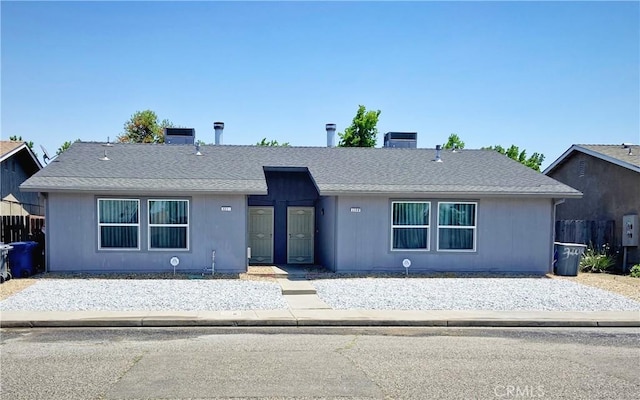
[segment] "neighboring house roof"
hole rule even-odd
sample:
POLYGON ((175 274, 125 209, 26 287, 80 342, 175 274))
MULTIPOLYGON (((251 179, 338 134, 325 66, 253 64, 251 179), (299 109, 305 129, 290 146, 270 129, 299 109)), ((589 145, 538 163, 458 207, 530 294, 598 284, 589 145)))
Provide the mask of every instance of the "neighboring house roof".
POLYGON ((33 160, 39 171, 43 167, 33 151, 29 148, 25 142, 19 141, 0 141, 0 162, 4 161, 23 150, 27 151, 33 160))
POLYGON ((454 195, 513 195, 551 197, 580 197, 580 192, 491 150, 442 151, 442 162, 434 162, 435 149, 308 147, 286 147, 209 145, 200 147, 201 155, 197 155, 193 145, 130 144, 110 144, 77 142, 42 170, 21 185, 21 190, 46 192, 57 191, 163 193, 234 193, 264 195, 268 193, 264 170, 268 167, 284 167, 307 168, 321 195, 354 194, 394 194, 398 195, 423 194, 454 195), (109 160, 102 162, 105 152, 109 160))
POLYGON ((26 216, 30 214, 25 210, 17 199, 11 193, 0 200, 0 215, 5 216, 26 216))
POLYGON ((574 144, 548 167, 542 172, 547 175, 550 173, 576 152, 580 152, 603 160, 631 170, 640 173, 640 146, 631 144, 614 145, 574 144))

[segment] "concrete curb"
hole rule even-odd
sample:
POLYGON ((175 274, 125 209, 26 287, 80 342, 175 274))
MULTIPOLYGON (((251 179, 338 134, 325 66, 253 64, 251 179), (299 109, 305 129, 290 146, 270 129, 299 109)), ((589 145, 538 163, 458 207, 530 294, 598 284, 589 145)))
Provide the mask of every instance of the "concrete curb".
POLYGON ((604 327, 609 328, 624 327, 629 328, 640 327, 640 322, 636 321, 543 321, 509 320, 497 321, 475 320, 462 320, 446 321, 434 320, 412 321, 393 321, 321 320, 305 320, 297 321, 283 320, 279 321, 217 320, 201 320, 197 321, 173 320, 159 320, 149 319, 139 320, 117 319, 115 320, 57 320, 23 321, 9 320, 0 322, 0 328, 75 328, 79 327, 92 328, 160 327, 515 327, 604 327))
POLYGON ((640 327, 640 312, 632 311, 588 312, 537 312, 457 311, 355 310, 259 310, 235 311, 169 312, 111 312, 89 311, 67 312, 2 312, 0 319, 0 328, 101 327, 627 327, 640 327))

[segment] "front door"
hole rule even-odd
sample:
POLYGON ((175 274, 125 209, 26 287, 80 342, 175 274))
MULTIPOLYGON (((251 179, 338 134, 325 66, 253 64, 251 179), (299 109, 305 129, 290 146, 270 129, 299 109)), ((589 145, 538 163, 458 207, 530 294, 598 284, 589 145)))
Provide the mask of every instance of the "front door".
POLYGON ((314 207, 288 207, 287 217, 287 231, 288 235, 287 250, 287 263, 292 264, 312 264, 314 261, 314 207))
POLYGON ((249 207, 249 245, 251 249, 251 257, 249 262, 262 264, 267 263, 273 263, 273 240, 274 218, 273 207, 249 207))

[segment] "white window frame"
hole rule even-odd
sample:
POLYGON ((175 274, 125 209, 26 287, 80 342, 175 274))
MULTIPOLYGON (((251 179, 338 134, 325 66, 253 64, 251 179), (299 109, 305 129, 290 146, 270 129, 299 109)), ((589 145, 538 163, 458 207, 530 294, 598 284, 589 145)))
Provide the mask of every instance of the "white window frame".
POLYGON ((432 214, 432 210, 431 201, 421 200, 402 200, 400 201, 392 201, 390 209, 390 223, 391 227, 390 232, 390 251, 395 252, 426 252, 430 251, 431 234, 431 230, 430 225, 432 214), (393 220, 393 212, 394 204, 400 204, 402 203, 421 203, 428 204, 429 213, 429 217, 427 221, 427 225, 394 225, 393 220), (393 233, 395 228, 418 228, 427 229, 427 247, 418 249, 406 249, 394 248, 393 237, 394 239, 393 233))
POLYGON ((140 224, 141 216, 140 199, 134 198, 110 198, 106 197, 97 199, 97 214, 98 246, 98 250, 105 251, 140 251, 141 247, 141 233, 140 224), (134 201, 137 203, 138 217, 138 222, 134 224, 132 223, 100 223, 100 201, 134 201), (101 234, 101 228, 104 226, 137 226, 137 247, 135 248, 124 247, 120 248, 110 247, 102 247, 101 234))
POLYGON ((438 202, 437 217, 437 252, 464 252, 469 253, 476 252, 477 246, 477 230, 478 208, 478 202, 468 201, 444 201, 438 202), (475 205, 474 222, 473 220, 474 226, 461 226, 441 225, 439 217, 440 215, 440 204, 471 204, 475 205), (473 249, 440 249, 440 245, 439 238, 441 228, 452 229, 473 229, 473 249))
POLYGON ((162 198, 151 198, 147 200, 147 242, 149 251, 189 251, 190 249, 190 199, 162 198), (186 202, 187 206, 186 210, 187 214, 187 224, 152 224, 150 215, 151 209, 151 201, 163 201, 186 202), (186 248, 151 248, 151 227, 186 227, 186 248))

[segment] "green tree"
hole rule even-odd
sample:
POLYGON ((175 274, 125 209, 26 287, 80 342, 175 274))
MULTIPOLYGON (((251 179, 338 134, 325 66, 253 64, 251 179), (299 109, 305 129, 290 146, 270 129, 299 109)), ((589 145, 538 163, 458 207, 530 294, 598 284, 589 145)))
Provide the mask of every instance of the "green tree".
POLYGON ((288 142, 280 143, 276 140, 266 141, 268 140, 264 137, 261 141, 256 143, 257 146, 279 147, 290 147, 290 145, 288 142))
POLYGON ((164 137, 163 128, 174 127, 172 122, 166 119, 159 122, 156 113, 150 110, 139 111, 133 114, 130 119, 125 122, 124 127, 124 132, 117 138, 119 142, 128 143, 164 143, 164 137))
POLYGON ((521 163, 526 166, 540 172, 540 167, 545 158, 543 154, 535 152, 529 157, 527 157, 526 149, 521 151, 518 146, 512 145, 506 149, 499 145, 495 145, 497 146, 483 147, 483 149, 487 149, 494 150, 512 159, 521 163))
POLYGON ((28 141, 28 142, 22 139, 22 136, 17 136, 13 135, 15 136, 10 136, 9 140, 12 141, 18 141, 23 142, 23 140, 32 151, 37 158, 38 154, 33 150, 34 144, 32 141, 28 141))
POLYGON ((72 143, 79 142, 80 142, 80 139, 77 139, 73 142, 69 141, 65 141, 57 150, 56 155, 59 155, 68 149, 72 144, 72 143))
POLYGON ((462 141, 458 135, 452 132, 447 141, 443 146, 443 149, 463 149, 465 145, 464 141, 462 141))
POLYGON ((350 126, 346 128, 343 133, 339 133, 340 141, 338 146, 343 147, 375 147, 377 140, 378 129, 376 128, 381 111, 379 110, 374 111, 372 110, 367 111, 364 105, 359 105, 358 110, 350 126))

